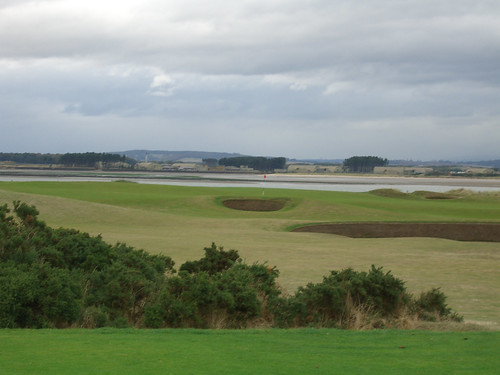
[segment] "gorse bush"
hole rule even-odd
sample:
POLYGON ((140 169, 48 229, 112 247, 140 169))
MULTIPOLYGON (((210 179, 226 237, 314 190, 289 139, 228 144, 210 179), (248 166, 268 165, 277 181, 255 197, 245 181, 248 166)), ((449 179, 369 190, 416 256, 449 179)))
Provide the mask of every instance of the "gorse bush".
POLYGON ((34 327, 38 328, 45 327, 66 327, 77 320, 80 312, 79 301, 81 297, 81 291, 78 285, 74 280, 72 273, 65 269, 54 268, 47 264, 34 264, 30 266, 16 266, 12 263, 2 263, 0 270, 0 327, 34 327))
POLYGON ((0 327, 52 327, 114 325, 114 321, 134 325, 142 319, 144 308, 169 272, 173 272, 173 261, 168 257, 160 255, 151 255, 143 251, 134 249, 123 244, 110 245, 104 242, 100 236, 95 237, 70 229, 52 229, 37 218, 38 212, 35 207, 14 201, 14 216, 10 216, 7 205, 0 206, 0 306, 0 327))
POLYGON ((429 291, 421 293, 419 297, 414 300, 412 310, 417 314, 419 319, 429 321, 437 321, 443 316, 455 321, 462 321, 462 317, 455 312, 445 303, 447 298, 443 292, 438 288, 434 288, 429 291))
POLYGON ((206 272, 211 275, 221 272, 230 268, 239 260, 238 252, 234 250, 225 251, 222 247, 217 248, 214 242, 210 247, 205 248, 205 256, 199 260, 195 261, 188 261, 181 265, 179 271, 186 271, 190 273, 202 272, 206 272))
POLYGON ((291 296, 284 295, 277 284, 278 270, 265 264, 245 264, 235 250, 225 250, 212 243, 201 259, 182 264, 177 274, 171 257, 161 255, 152 255, 120 243, 113 245, 105 243, 100 236, 94 236, 71 229, 52 229, 38 219, 38 212, 35 207, 16 201, 13 206, 13 216, 7 205, 0 205, 0 327, 59 327, 151 327, 240 328, 260 326, 292 327, 317 326, 348 328, 390 326, 406 313, 422 320, 461 320, 446 304, 446 296, 438 289, 433 289, 415 298, 407 292, 403 281, 374 266, 367 272, 358 272, 351 269, 333 271, 319 283, 301 287, 291 296))
MULTIPOLYGON (((300 287, 296 293, 285 306, 292 311, 285 312, 286 319, 281 317, 280 324, 291 325, 293 319, 294 325, 339 326, 349 321, 353 306, 362 306, 365 310, 370 311, 373 315, 389 317, 396 316, 401 309, 408 304, 409 297, 402 281, 394 277, 390 272, 384 273, 381 268, 372 267, 369 272, 357 272, 349 268, 342 271, 331 271, 330 275, 323 278, 323 282, 315 284, 311 283, 304 287, 300 287)), ((281 310, 286 309, 282 306, 281 310)))
POLYGON ((179 274, 166 279, 155 300, 146 308, 145 325, 151 327, 188 327, 207 328, 211 327, 238 328, 244 327, 263 316, 263 309, 270 297, 280 294, 275 282, 278 275, 278 271, 263 264, 248 265, 243 263, 235 250, 226 251, 212 243, 211 247, 205 248, 205 256, 197 261, 190 261, 181 265, 179 274))

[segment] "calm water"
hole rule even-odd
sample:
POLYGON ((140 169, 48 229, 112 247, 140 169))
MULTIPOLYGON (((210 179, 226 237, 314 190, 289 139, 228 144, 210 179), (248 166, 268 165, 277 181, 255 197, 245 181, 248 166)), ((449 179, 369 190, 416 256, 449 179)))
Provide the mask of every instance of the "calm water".
POLYGON ((325 176, 271 175, 239 174, 170 173, 144 173, 131 177, 130 173, 121 175, 117 173, 109 174, 104 173, 100 174, 96 173, 85 177, 73 176, 69 173, 65 176, 59 176, 41 175, 39 171, 33 171, 33 175, 27 176, 20 175, 9 171, 9 176, 3 170, 0 176, 0 181, 98 181, 107 182, 119 180, 126 180, 139 183, 184 186, 223 187, 254 187, 266 189, 290 189, 355 192, 364 192, 376 189, 389 188, 395 189, 405 192, 411 192, 419 190, 442 192, 460 188, 478 191, 500 191, 500 179, 442 178, 385 177, 373 176, 368 177, 360 176, 325 176))

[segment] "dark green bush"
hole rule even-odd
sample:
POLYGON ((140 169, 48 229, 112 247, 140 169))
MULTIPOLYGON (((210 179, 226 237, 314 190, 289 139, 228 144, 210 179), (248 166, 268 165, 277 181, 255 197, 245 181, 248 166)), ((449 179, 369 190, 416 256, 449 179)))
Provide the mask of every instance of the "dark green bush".
POLYGON ((196 261, 189 261, 180 266, 179 271, 185 271, 190 273, 194 273, 204 271, 212 275, 230 268, 239 260, 239 256, 236 250, 224 251, 223 247, 218 248, 213 242, 210 247, 204 248, 205 253, 204 257, 196 261))
MULTIPOLYGON (((229 328, 241 328, 263 315, 263 309, 270 297, 280 294, 275 282, 278 272, 261 264, 247 265, 241 262, 236 251, 232 249, 232 266, 227 267, 228 263, 222 267, 201 267, 191 273, 184 270, 180 271, 178 276, 171 277, 167 279, 153 303, 145 308, 145 325, 149 327, 189 327, 206 328, 214 326, 229 328)), ((208 250, 209 259, 221 258, 228 254, 220 248, 214 251, 222 253, 218 255, 208 250)), ((208 262, 203 257, 198 264, 217 264, 208 262)), ((215 249, 214 243, 211 248, 206 249, 215 249)))
POLYGON ((443 292, 438 288, 434 288, 429 291, 421 293, 419 297, 413 302, 413 311, 416 312, 420 320, 435 321, 441 319, 447 319, 460 322, 463 321, 463 317, 454 312, 447 306, 446 301, 447 298, 443 292))
POLYGON ((310 325, 333 326, 348 319, 352 308, 358 306, 370 311, 375 315, 386 316, 392 316, 409 301, 409 297, 404 286, 404 282, 394 277, 390 272, 384 273, 381 268, 372 267, 369 272, 357 272, 349 268, 342 271, 331 271, 330 275, 323 278, 323 282, 315 284, 311 283, 304 287, 300 287, 287 306, 295 311, 296 316, 289 312, 287 320, 299 325, 310 325))
POLYGON ((73 325, 89 326, 112 325, 117 326, 134 325, 141 321, 144 313, 144 307, 163 281, 166 274, 174 272, 172 259, 161 255, 154 255, 120 244, 112 246, 104 242, 100 236, 95 237, 70 229, 52 229, 37 218, 38 212, 35 207, 16 201, 14 205, 14 216, 9 215, 10 211, 7 205, 0 206, 0 305, 0 327, 63 327, 73 325))
POLYGON ((0 327, 18 328, 27 327, 41 328, 46 327, 68 327, 78 319, 80 311, 79 299, 81 295, 79 286, 68 270, 64 269, 53 268, 46 264, 25 265, 19 266, 11 264, 1 264, 0 273, 0 327))
POLYGON ((36 298, 37 291, 38 287, 37 282, 37 277, 25 267, 18 267, 12 263, 2 263, 0 269, 0 327, 5 328, 12 328, 32 326, 36 323, 34 317, 33 304, 36 298))

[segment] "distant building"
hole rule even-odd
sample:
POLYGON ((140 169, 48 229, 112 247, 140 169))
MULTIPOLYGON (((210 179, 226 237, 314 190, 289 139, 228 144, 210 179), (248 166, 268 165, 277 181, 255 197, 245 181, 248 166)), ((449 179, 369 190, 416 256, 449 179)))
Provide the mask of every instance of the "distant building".
POLYGON ((248 173, 256 171, 254 169, 247 166, 238 166, 240 167, 232 166, 223 166, 225 172, 246 172, 248 173))
POLYGON ((165 171, 191 172, 199 172, 208 171, 208 167, 207 166, 196 163, 172 163, 174 164, 169 164, 163 165, 162 169, 165 171))
POLYGON ((427 167, 415 167, 393 166, 378 166, 374 168, 374 174, 393 175, 399 176, 406 175, 424 175, 429 174, 433 172, 433 168, 427 167))
POLYGON ((135 169, 142 170, 162 170, 162 168, 161 164, 152 162, 140 162, 135 165, 135 169))
POLYGON ((314 173, 315 169, 315 166, 311 164, 289 164, 287 168, 288 173, 314 173))
POLYGON ((201 158, 182 158, 177 161, 180 163, 188 163, 201 164, 203 163, 203 159, 201 158))
POLYGON ((342 172, 341 166, 323 165, 317 165, 306 163, 300 164, 292 164, 288 165, 287 170, 288 173, 304 173, 308 174, 317 173, 338 173, 342 172))
POLYGON ((495 174, 495 170, 491 168, 484 168, 472 167, 474 168, 470 168, 466 169, 465 173, 468 174, 479 175, 488 174, 495 174))

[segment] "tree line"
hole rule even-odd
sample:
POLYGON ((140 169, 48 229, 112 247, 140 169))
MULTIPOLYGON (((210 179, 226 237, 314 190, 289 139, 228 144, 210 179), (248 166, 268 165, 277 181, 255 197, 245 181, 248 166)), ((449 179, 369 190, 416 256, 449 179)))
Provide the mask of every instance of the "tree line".
POLYGON ((374 156, 354 156, 344 160, 343 165, 344 170, 354 173, 369 173, 373 172, 375 166, 386 166, 388 163, 388 159, 374 156))
POLYGON ((0 153, 0 161, 9 161, 18 163, 31 164, 58 164, 61 154, 52 154, 30 153, 0 153))
POLYGON ((123 155, 107 153, 86 152, 86 153, 47 154, 35 153, 0 153, 0 161, 8 161, 26 164, 41 164, 45 165, 56 164, 61 164, 65 166, 94 167, 98 163, 108 164, 115 163, 122 163, 132 165, 136 164, 136 161, 123 155))
POLYGON ((245 166, 261 171, 269 172, 273 171, 277 169, 284 169, 286 164, 286 158, 282 157, 269 158, 263 157, 241 156, 243 157, 237 157, 225 158, 219 159, 218 164, 222 166, 232 166, 236 167, 245 166))
POLYGON ((388 272, 374 266, 367 272, 358 272, 351 269, 332 271, 318 283, 310 283, 300 288, 292 295, 283 294, 277 282, 279 270, 264 263, 245 264, 236 250, 227 250, 214 244, 204 249, 205 253, 201 259, 184 263, 176 270, 173 260, 165 255, 153 255, 120 243, 111 246, 98 237, 72 229, 53 229, 39 219, 36 207, 15 200, 12 210, 5 204, 0 207, 0 328, 86 327, 148 327, 241 328, 257 326, 280 327, 284 328, 305 326, 351 328, 358 326, 361 315, 365 327, 396 327, 410 316, 422 320, 461 320, 445 303, 446 297, 439 289, 433 289, 416 297, 407 292, 404 282, 388 272))
POLYGON ((61 155, 60 159, 60 163, 69 166, 85 166, 90 167, 94 166, 98 163, 102 163, 106 164, 113 163, 124 163, 132 165, 136 163, 136 161, 125 156, 125 155, 102 153, 86 152, 88 153, 68 153, 61 155))

